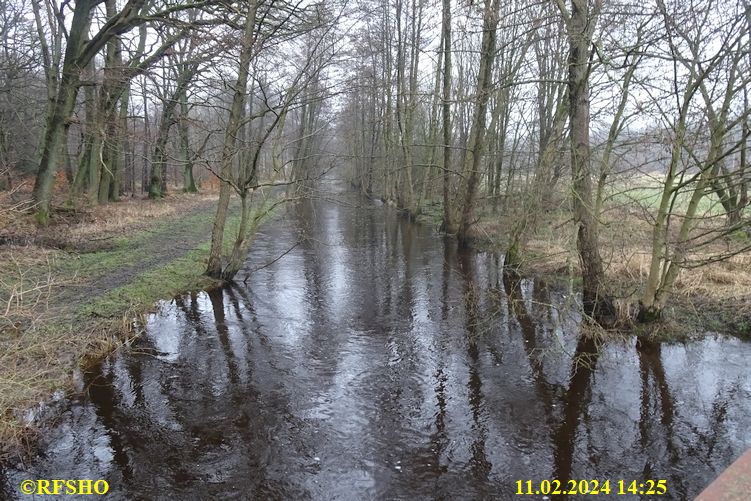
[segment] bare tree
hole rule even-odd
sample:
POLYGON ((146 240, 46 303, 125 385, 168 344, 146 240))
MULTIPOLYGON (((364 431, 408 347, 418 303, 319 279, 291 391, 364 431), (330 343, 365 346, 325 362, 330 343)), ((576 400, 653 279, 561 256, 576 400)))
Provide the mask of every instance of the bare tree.
POLYGON ((602 6, 601 0, 596 0, 592 6, 588 0, 571 0, 570 9, 565 5, 564 0, 556 0, 560 13, 564 20, 569 43, 569 58, 568 85, 570 137, 572 180, 572 197, 574 221, 577 226, 577 246, 582 274, 582 299, 585 312, 595 317, 612 317, 615 311, 607 289, 602 259, 600 255, 598 240, 598 225, 595 215, 591 176, 590 123, 590 107, 589 80, 591 68, 592 41, 602 6))
POLYGON ((723 162, 741 147, 744 137, 729 140, 729 133, 746 120, 747 110, 731 115, 736 98, 748 84, 748 76, 740 71, 745 52, 740 49, 744 39, 745 11, 737 9, 718 26, 709 20, 714 11, 710 4, 681 14, 669 8, 660 0, 658 6, 664 25, 667 49, 673 64, 673 77, 668 83, 670 100, 662 101, 651 91, 662 118, 669 127, 671 138, 670 162, 663 182, 659 204, 653 225, 650 266, 639 310, 639 319, 646 322, 659 319, 681 269, 698 266, 727 257, 719 254, 693 261, 689 255, 727 233, 727 226, 719 230, 701 225, 700 202, 712 192, 718 193, 722 205, 730 204, 730 197, 723 196, 724 187, 730 189, 735 182, 723 162), (676 199, 684 195, 689 197, 685 212, 678 217, 676 199), (698 106, 702 110, 700 122, 692 124, 698 106), (705 142, 701 141, 704 129, 709 132, 705 142), (672 231, 677 224, 677 233, 672 231))
MULTIPOLYGON (((66 138, 66 131, 76 103, 76 99, 81 82, 81 71, 88 66, 90 61, 115 38, 146 22, 169 18, 174 13, 206 5, 210 2, 184 3, 179 2, 162 4, 160 9, 152 12, 146 0, 130 0, 117 10, 115 5, 111 5, 108 17, 95 34, 90 35, 91 20, 100 2, 96 0, 80 0, 75 3, 67 32, 66 46, 62 61, 62 72, 47 115, 46 129, 41 148, 42 152, 33 193, 36 204, 36 220, 43 225, 47 223, 55 173, 59 165, 63 163, 61 158, 62 146, 66 138)), ((56 16, 61 19, 58 29, 63 30, 64 12, 56 16)))

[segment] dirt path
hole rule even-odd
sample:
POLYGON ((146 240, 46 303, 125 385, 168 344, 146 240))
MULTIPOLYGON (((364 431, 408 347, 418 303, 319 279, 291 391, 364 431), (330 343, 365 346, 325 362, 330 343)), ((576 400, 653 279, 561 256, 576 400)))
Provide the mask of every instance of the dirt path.
MULTIPOLYGON (((79 266, 73 267, 73 275, 79 279, 62 285, 54 296, 50 298, 49 311, 53 316, 74 312, 93 297, 99 297, 128 284, 144 273, 155 270, 184 256, 184 255, 209 239, 216 202, 212 200, 202 200, 138 232, 131 238, 123 238, 112 248, 89 254, 81 254, 77 259, 79 266), (85 266, 98 259, 112 264, 107 269, 89 274, 85 266)), ((71 267, 67 267, 67 273, 71 274, 71 267)))
POLYGON ((75 387, 72 375, 75 369, 116 350, 131 330, 135 316, 150 311, 160 299, 168 299, 180 292, 208 287, 215 283, 202 275, 215 211, 216 197, 208 195, 176 195, 160 201, 132 200, 95 208, 70 216, 66 220, 41 231, 22 218, 0 229, 8 243, 0 246, 0 303, 6 311, 0 311, 0 460, 16 455, 35 435, 41 421, 36 417, 29 422, 29 410, 48 400, 55 389, 71 390, 75 387))

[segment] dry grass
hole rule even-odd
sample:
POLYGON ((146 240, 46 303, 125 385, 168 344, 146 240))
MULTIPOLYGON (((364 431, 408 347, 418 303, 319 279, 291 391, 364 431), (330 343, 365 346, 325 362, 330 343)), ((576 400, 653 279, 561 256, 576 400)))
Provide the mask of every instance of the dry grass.
POLYGON ((48 301, 53 289, 57 284, 52 271, 54 262, 57 258, 57 252, 33 246, 18 247, 7 246, 0 248, 0 332, 15 333, 33 327, 36 321, 47 307, 48 301))
POLYGON ((74 241, 85 241, 94 238, 105 238, 109 236, 118 235, 150 226, 153 222, 172 217, 217 198, 215 194, 175 194, 156 201, 136 199, 130 199, 114 204, 96 207, 96 212, 89 212, 89 219, 81 224, 76 224, 70 228, 70 239, 74 241))
MULTIPOLYGON (((607 276, 622 315, 633 317, 635 305, 640 297, 649 272, 652 227, 644 211, 632 205, 609 209, 600 228, 600 248, 607 276)), ((751 318, 751 253, 743 252, 725 260, 694 268, 680 269, 670 301, 683 313, 692 310, 698 317, 707 314, 732 320, 733 315, 738 318, 751 318)), ((571 215, 565 203, 555 204, 539 218, 535 231, 527 235, 525 260, 521 265, 527 274, 575 280, 580 270, 571 215)), ((477 226, 476 234, 492 248, 504 251, 509 232, 515 221, 513 211, 494 215, 487 211, 477 226)), ((689 260, 697 262, 743 249, 750 242, 724 238, 701 247, 701 251, 688 254, 689 260)), ((703 222, 702 232, 713 227, 720 232, 725 221, 721 218, 713 218, 703 222)), ((667 319, 680 324, 685 318, 667 319)), ((564 200, 564 194, 559 194, 560 200, 564 200)))
POLYGON ((84 325, 71 323, 52 326, 43 325, 26 330, 21 334, 11 336, 3 335, 0 340, 0 460, 23 452, 18 448, 30 445, 44 422, 34 410, 43 410, 49 403, 54 392, 68 393, 74 387, 70 372, 77 366, 84 368, 119 348, 133 333, 134 312, 119 319, 112 319, 84 325))
POLYGON ((13 191, 0 192, 0 244, 11 243, 22 245, 35 244, 42 247, 81 251, 88 251, 107 246, 107 241, 118 236, 145 228, 161 220, 175 216, 216 199, 218 195, 213 191, 197 194, 171 193, 159 200, 150 200, 139 197, 126 197, 116 204, 92 205, 84 199, 69 200, 63 195, 64 189, 53 198, 49 227, 37 228, 31 211, 34 205, 30 202, 32 179, 21 179, 13 191))
POLYGON ((11 450, 11 446, 28 445, 35 435, 35 425, 27 417, 27 410, 48 400, 54 389, 70 390, 71 381, 69 375, 72 367, 85 360, 80 354, 97 357, 110 352, 121 344, 120 339, 131 330, 131 320, 83 325, 67 319, 55 319, 48 314, 49 302, 64 281, 54 270, 55 260, 64 259, 60 252, 35 246, 2 246, 0 250, 0 445, 0 459, 11 450))
MULTIPOLYGON (((95 251, 106 248, 117 237, 129 238, 146 232, 157 224, 185 214, 192 214, 200 207, 207 207, 215 195, 172 195, 157 201, 131 199, 105 206, 53 211, 52 224, 47 228, 37 229, 28 210, 28 203, 22 201, 27 194, 23 189, 11 194, 7 192, 0 193, 0 461, 11 453, 16 454, 32 443, 37 431, 39 413, 31 413, 30 409, 43 409, 57 389, 67 393, 73 386, 72 372, 77 367, 86 366, 111 353, 133 334, 134 319, 144 312, 128 304, 119 305, 114 316, 107 318, 81 317, 70 305, 60 304, 60 290, 72 284, 86 286, 88 278, 77 275, 80 252, 95 251)), ((98 290, 95 295, 106 294, 107 290, 98 290)), ((137 245, 132 257, 138 259, 137 245)), ((97 297, 91 296, 87 301, 95 301, 97 297)))

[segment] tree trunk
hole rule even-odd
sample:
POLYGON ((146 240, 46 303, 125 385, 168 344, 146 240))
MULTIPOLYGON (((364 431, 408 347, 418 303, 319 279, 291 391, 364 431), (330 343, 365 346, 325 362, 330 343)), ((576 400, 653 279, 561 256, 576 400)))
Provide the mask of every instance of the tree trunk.
POLYGON ((480 66, 477 85, 477 102, 475 108, 462 171, 463 177, 467 179, 461 194, 463 200, 458 233, 459 244, 464 247, 470 242, 469 231, 474 222, 475 198, 480 177, 479 172, 481 161, 484 151, 487 105, 492 84, 492 76, 495 57, 496 33, 499 17, 500 0, 485 0, 480 66))
MULTIPOLYGON (((432 198, 432 179, 436 164, 435 165, 439 144, 437 143, 438 129, 438 117, 440 100, 441 84, 441 72, 437 69, 434 84, 429 123, 428 143, 430 146, 430 152, 429 159, 423 173, 422 185, 416 209, 419 215, 424 201, 432 198)), ((438 51, 437 60, 437 68, 441 69, 443 54, 443 39, 441 39, 441 45, 438 51)))
POLYGON ((47 224, 56 170, 60 164, 61 144, 65 137, 66 128, 74 109, 80 77, 79 73, 111 39, 126 32, 134 26, 145 21, 145 17, 138 16, 146 0, 129 0, 115 16, 107 20, 98 32, 88 40, 91 16, 102 0, 78 0, 75 4, 66 43, 62 74, 53 103, 48 108, 46 129, 41 148, 42 152, 32 197, 36 203, 36 221, 42 225, 47 224))
POLYGON ((172 126, 176 121, 176 108, 191 81, 197 72, 197 64, 188 65, 180 72, 174 93, 164 102, 159 127, 157 133, 151 165, 151 173, 149 185, 149 198, 155 199, 164 196, 166 188, 167 148, 169 141, 169 133, 172 126))
POLYGON ((604 271, 598 245, 598 224, 594 214, 590 152, 589 53, 593 32, 597 22, 597 12, 590 12, 587 0, 572 0, 570 15, 566 23, 569 42, 569 72, 568 76, 571 167, 574 222, 577 226, 577 245, 582 273, 582 289, 584 312, 596 318, 605 318, 614 316, 614 306, 605 286, 604 271))
MULTIPOLYGON (((79 159, 79 163, 71 190, 71 195, 75 196, 83 194, 84 190, 88 190, 89 182, 89 173, 96 134, 95 126, 96 118, 96 107, 94 86, 87 84, 84 88, 84 115, 85 119, 82 128, 82 153, 79 159)), ((86 70, 92 75, 95 73, 94 60, 91 60, 86 70)))
POLYGON ((178 125, 180 140, 180 148, 182 152, 183 160, 183 191, 187 193, 196 193, 198 190, 195 183, 193 171, 193 159, 190 152, 189 135, 189 118, 188 114, 189 110, 187 102, 187 92, 183 92, 180 97, 180 117, 178 125))
POLYGON ((444 56, 443 63, 442 114, 443 150, 443 215, 442 230, 448 233, 454 233, 456 229, 452 218, 450 185, 451 181, 450 171, 451 165, 451 93, 451 73, 452 69, 451 62, 451 0, 442 0, 442 31, 444 56))
POLYGON ((92 0, 81 0, 76 3, 69 31, 62 72, 54 102, 51 104, 42 145, 42 152, 33 192, 33 197, 36 204, 35 218, 38 224, 46 226, 49 216, 49 207, 53 191, 56 169, 61 163, 61 145, 67 129, 67 123, 75 107, 79 78, 78 56, 88 32, 90 21, 91 11, 96 2, 92 0))
POLYGON ((232 162, 235 152, 235 140, 240 129, 242 112, 245 105, 248 76, 253 52, 254 33, 256 17, 256 1, 249 1, 239 63, 238 73, 223 146, 220 170, 220 196, 212 230, 211 247, 207 265, 206 274, 212 278, 222 279, 222 250, 225 224, 228 210, 231 187, 229 181, 232 174, 232 162))

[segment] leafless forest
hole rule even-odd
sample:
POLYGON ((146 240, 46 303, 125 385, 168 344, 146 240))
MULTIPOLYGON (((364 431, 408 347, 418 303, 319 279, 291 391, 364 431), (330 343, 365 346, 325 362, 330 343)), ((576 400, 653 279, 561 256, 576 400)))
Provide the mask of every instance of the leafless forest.
POLYGON ((682 277, 696 269, 730 261, 742 280, 749 264, 748 159, 751 6, 745 1, 608 2, 576 0, 463 2, 414 0, 366 1, 86 1, 10 0, 0 6, 0 166, 4 221, 32 213, 39 228, 54 224, 55 212, 118 202, 131 197, 157 199, 171 192, 219 191, 206 274, 230 281, 241 267, 259 222, 258 204, 271 211, 282 199, 253 197, 258 192, 286 193, 287 199, 321 195, 318 181, 325 176, 345 178, 365 194, 397 207, 407 218, 423 218, 456 237, 460 247, 484 239, 503 251, 509 273, 533 266, 542 245, 576 257, 562 261, 581 282, 583 312, 607 322, 626 316, 646 323, 659 319, 682 277), (221 250, 227 216, 238 211, 241 219, 228 253, 221 250), (629 273, 629 292, 607 274, 629 273))
POLYGON ((238 496, 238 485, 262 499, 358 499, 353 492, 381 499, 500 499, 507 494, 547 494, 529 478, 592 479, 619 473, 637 495, 635 471, 665 490, 668 499, 691 499, 748 447, 751 316, 751 209, 749 203, 751 4, 748 0, 0 0, 0 497, 18 495, 18 485, 32 474, 105 476, 121 496, 150 499, 157 483, 175 498, 238 496), (48 453, 5 469, 9 458, 26 457, 46 432, 48 453))

